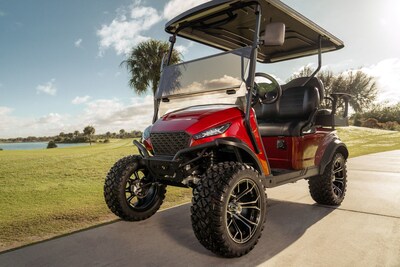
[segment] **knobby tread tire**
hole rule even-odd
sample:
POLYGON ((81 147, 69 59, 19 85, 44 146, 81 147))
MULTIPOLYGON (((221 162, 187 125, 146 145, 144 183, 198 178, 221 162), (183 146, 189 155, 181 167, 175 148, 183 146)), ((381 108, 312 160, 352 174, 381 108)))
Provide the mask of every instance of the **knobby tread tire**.
POLYGON ((118 160, 110 170, 107 175, 104 186, 104 195, 106 204, 112 212, 123 220, 132 221, 138 221, 146 219, 155 214, 163 202, 166 192, 166 187, 163 185, 154 185, 156 188, 156 195, 150 204, 144 209, 139 210, 132 207, 126 202, 125 188, 127 180, 132 175, 133 171, 138 170, 140 168, 140 161, 143 157, 136 155, 131 155, 118 160))
POLYGON ((337 206, 341 204, 345 196, 346 191, 347 187, 347 175, 346 160, 344 156, 340 152, 336 152, 330 162, 326 167, 322 175, 316 176, 308 180, 310 194, 313 200, 322 205, 337 206), (340 157, 342 157, 344 162, 343 166, 344 184, 343 193, 341 197, 337 197, 333 190, 332 183, 332 179, 333 163, 340 157))
POLYGON ((261 178, 258 172, 251 167, 237 162, 223 162, 215 165, 208 170, 198 186, 194 190, 192 201, 191 214, 192 225, 195 235, 201 244, 207 249, 219 255, 226 257, 239 257, 251 251, 257 243, 263 230, 266 216, 266 201, 265 188, 261 182, 261 178), (247 177, 253 177, 260 190, 260 196, 262 201, 260 222, 258 228, 252 238, 247 242, 243 244, 234 243, 229 236, 223 217, 226 211, 224 204, 224 199, 226 203, 227 195, 232 188, 232 184, 236 180, 240 181, 241 174, 247 177))

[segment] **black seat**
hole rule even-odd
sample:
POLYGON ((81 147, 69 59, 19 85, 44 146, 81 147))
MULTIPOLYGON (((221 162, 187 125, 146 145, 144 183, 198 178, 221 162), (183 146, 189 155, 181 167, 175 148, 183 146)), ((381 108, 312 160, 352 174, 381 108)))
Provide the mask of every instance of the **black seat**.
POLYGON ((255 108, 259 129, 261 136, 300 136, 309 131, 312 130, 314 118, 323 96, 323 86, 319 79, 314 77, 306 85, 302 86, 303 84, 308 78, 301 78, 295 79, 282 86, 282 94, 279 100, 272 104, 257 104, 255 108))

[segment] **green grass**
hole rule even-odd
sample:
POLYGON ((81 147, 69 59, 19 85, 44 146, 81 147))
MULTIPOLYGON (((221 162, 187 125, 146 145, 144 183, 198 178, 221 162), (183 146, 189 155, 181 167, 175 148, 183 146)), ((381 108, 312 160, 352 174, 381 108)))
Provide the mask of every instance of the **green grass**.
MULTIPOLYGON (((109 211, 104 201, 103 194, 103 185, 105 176, 112 165, 120 158, 130 154, 137 154, 137 150, 132 144, 132 140, 114 140, 108 144, 96 144, 91 146, 57 149, 21 151, 0 151, 0 250, 7 249, 87 227, 96 224, 117 219, 109 211)), ((191 190, 169 187, 166 200, 163 209, 190 200, 191 190)))
MULTIPOLYGON (((44 150, 19 151, 0 151, 0 250, 8 249, 81 229, 101 223, 117 219, 108 209, 103 198, 103 182, 108 171, 115 161, 130 154, 137 154, 137 150, 132 144, 131 140, 114 140, 107 144, 95 144, 91 146, 44 150)), ((349 148, 351 157, 396 149, 400 149, 400 132, 396 132, 354 127, 338 129, 339 135, 349 148)), ((166 200, 162 208, 170 207, 190 200, 191 190, 172 187, 168 187, 166 200)))
POLYGON ((351 126, 344 128, 338 128, 338 134, 343 141, 347 146, 351 157, 355 157, 367 154, 396 150, 400 149, 400 132, 396 131, 390 131, 360 127, 351 126))

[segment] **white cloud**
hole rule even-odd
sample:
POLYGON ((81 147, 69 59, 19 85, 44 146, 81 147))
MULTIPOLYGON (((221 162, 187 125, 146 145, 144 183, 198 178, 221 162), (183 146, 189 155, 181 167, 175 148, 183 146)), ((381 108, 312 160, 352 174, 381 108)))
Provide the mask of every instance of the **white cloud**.
POLYGON ((56 113, 48 113, 50 114, 40 117, 37 121, 38 124, 56 124, 61 122, 62 120, 62 116, 60 114, 56 113))
POLYGON ((153 113, 153 96, 147 96, 145 97, 140 97, 132 98, 130 103, 125 104, 118 99, 99 99, 87 103, 83 113, 79 116, 81 117, 80 122, 81 126, 89 125, 94 125, 96 129, 96 132, 117 131, 122 128, 126 130, 142 130, 150 124, 151 124, 153 113))
POLYGON ((165 19, 170 20, 176 16, 194 7, 209 1, 210 0, 171 0, 166 4, 164 8, 163 15, 165 19))
POLYGON ((188 48, 186 46, 180 45, 178 45, 174 47, 178 52, 182 54, 186 54, 188 52, 188 48))
POLYGON ((83 97, 78 96, 73 99, 71 103, 76 105, 86 103, 91 97, 87 95, 85 96, 81 96, 83 97))
POLYGON ((81 47, 82 41, 84 41, 80 38, 74 42, 74 46, 78 48, 81 47))
POLYGON ((9 108, 11 107, 0 106, 0 138, 7 138, 14 137, 27 136, 30 134, 26 132, 29 129, 24 125, 30 121, 31 120, 24 117, 17 117, 12 114, 14 110, 15 109, 9 108))
POLYGON ((97 34, 100 38, 99 49, 99 56, 102 56, 106 49, 113 48, 118 55, 129 53, 132 47, 136 45, 140 42, 149 39, 149 37, 143 35, 143 32, 148 30, 155 24, 162 20, 162 17, 155 8, 149 7, 141 6, 139 1, 135 1, 135 3, 128 7, 122 7, 117 10, 117 17, 108 25, 102 25, 98 31, 97 29, 97 34))
POLYGON ((39 84, 36 88, 37 94, 43 93, 54 96, 55 94, 56 96, 57 89, 54 84, 55 80, 56 79, 51 79, 50 81, 44 84, 40 85, 39 84))
POLYGON ((10 107, 0 106, 0 118, 2 118, 4 116, 9 115, 12 111, 14 109, 8 108, 10 107))
POLYGON ((178 45, 174 47, 177 51, 183 55, 186 55, 184 54, 188 53, 189 48, 193 46, 195 44, 193 43, 195 42, 191 41, 187 44, 189 45, 183 46, 185 45, 178 45))
POLYGON ((378 102, 387 101, 390 103, 396 103, 400 102, 400 92, 399 88, 400 82, 400 58, 391 58, 380 61, 376 64, 366 67, 362 68, 363 72, 376 78, 377 85, 378 89, 378 102))
MULTIPOLYGON (((151 38, 144 33, 154 25, 162 20, 169 20, 193 7, 209 1, 210 0, 171 0, 165 5, 163 11, 159 12, 154 8, 141 5, 141 0, 136 0, 133 4, 127 7, 123 6, 116 10, 117 16, 108 24, 103 24, 100 29, 97 30, 97 35, 100 39, 99 44, 99 57, 103 56, 106 50, 110 48, 114 49, 117 55, 128 54, 132 48, 142 41, 145 41, 151 38)), ((193 44, 191 41, 188 46, 178 45, 175 48, 184 55, 193 44)))
POLYGON ((22 137, 33 136, 51 136, 59 134, 61 132, 72 132, 76 130, 82 131, 83 128, 88 125, 92 125, 96 128, 96 133, 117 132, 121 129, 125 129, 126 131, 139 130, 143 131, 147 126, 151 124, 153 115, 153 97, 149 95, 145 97, 137 97, 133 98, 127 103, 117 99, 98 99, 86 102, 83 109, 79 114, 72 116, 68 114, 61 114, 54 112, 38 117, 19 117, 12 114, 14 110, 9 107, 0 106, 0 138, 22 137))

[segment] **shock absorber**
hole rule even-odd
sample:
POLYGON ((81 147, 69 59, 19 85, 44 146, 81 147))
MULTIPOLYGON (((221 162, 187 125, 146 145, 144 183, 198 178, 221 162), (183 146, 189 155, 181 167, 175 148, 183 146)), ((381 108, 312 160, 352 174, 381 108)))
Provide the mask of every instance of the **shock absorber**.
POLYGON ((211 168, 214 164, 214 151, 212 150, 209 155, 210 155, 210 166, 211 168))

